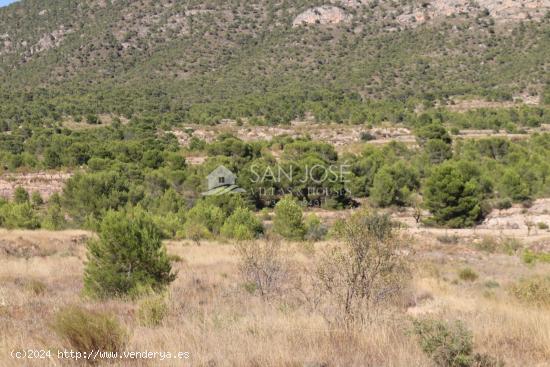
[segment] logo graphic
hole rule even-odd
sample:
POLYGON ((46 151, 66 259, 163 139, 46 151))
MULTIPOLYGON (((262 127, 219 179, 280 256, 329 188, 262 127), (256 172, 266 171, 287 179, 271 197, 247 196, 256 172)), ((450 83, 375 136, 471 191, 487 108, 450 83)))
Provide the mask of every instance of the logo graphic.
POLYGON ((207 176, 208 186, 208 191, 202 193, 203 196, 217 196, 227 194, 243 193, 246 191, 235 184, 236 180, 236 175, 228 169, 222 165, 218 167, 207 176))

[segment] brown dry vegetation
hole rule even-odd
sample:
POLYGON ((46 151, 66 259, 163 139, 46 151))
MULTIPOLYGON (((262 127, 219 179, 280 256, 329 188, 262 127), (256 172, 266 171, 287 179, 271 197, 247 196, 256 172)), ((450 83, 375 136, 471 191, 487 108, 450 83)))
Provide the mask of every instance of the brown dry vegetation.
POLYGON ((197 246, 187 242, 168 242, 169 253, 182 259, 173 264, 179 275, 169 289, 167 315, 158 326, 145 326, 140 320, 139 302, 117 300, 100 302, 82 299, 81 294, 85 248, 81 241, 86 232, 48 232, 2 231, 0 237, 6 243, 31 244, 44 251, 36 251, 27 256, 11 253, 0 252, 0 365, 6 367, 27 365, 52 366, 74 365, 75 361, 14 360, 9 357, 10 350, 24 348, 57 350, 71 347, 52 330, 52 323, 57 312, 66 306, 80 305, 88 309, 114 314, 129 332, 128 351, 188 351, 191 356, 189 360, 142 360, 119 362, 121 366, 429 366, 431 362, 422 352, 411 330, 412 318, 427 316, 449 320, 462 319, 473 332, 476 351, 487 353, 505 361, 507 366, 550 366, 550 311, 520 302, 509 293, 509 287, 523 277, 548 274, 550 264, 523 265, 518 255, 481 252, 468 240, 460 239, 453 245, 441 243, 428 234, 419 234, 412 240, 414 261, 412 288, 400 306, 376 313, 372 322, 365 327, 346 330, 327 323, 310 300, 301 293, 300 279, 307 280, 310 275, 306 271, 328 243, 315 244, 314 251, 301 244, 282 244, 290 250, 293 275, 282 294, 266 299, 247 291, 239 270, 238 254, 233 244, 210 242, 197 246), (457 273, 466 266, 470 268, 480 276, 474 281, 461 281, 457 273))

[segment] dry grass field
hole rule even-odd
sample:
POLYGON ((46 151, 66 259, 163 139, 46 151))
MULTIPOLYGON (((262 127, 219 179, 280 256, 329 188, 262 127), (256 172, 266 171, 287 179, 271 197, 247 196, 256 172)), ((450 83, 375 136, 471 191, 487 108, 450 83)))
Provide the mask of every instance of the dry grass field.
POLYGON ((57 351, 71 346, 52 330, 54 316, 66 306, 74 305, 115 315, 128 331, 129 339, 126 349, 130 351, 189 352, 189 359, 137 359, 95 364, 129 366, 369 366, 433 366, 432 362, 422 351, 412 329, 412 319, 427 317, 446 320, 462 320, 473 333, 475 351, 492 355, 510 366, 550 366, 550 307, 520 300, 510 291, 523 278, 550 274, 550 264, 538 263, 528 266, 518 256, 500 251, 498 239, 490 251, 463 239, 454 239, 452 245, 425 232, 412 237, 412 281, 406 298, 400 303, 376 312, 363 327, 344 328, 327 322, 302 286, 311 274, 311 265, 327 244, 284 244, 291 262, 289 282, 281 292, 266 299, 254 294, 246 287, 239 271, 239 258, 234 245, 227 243, 205 242, 198 245, 190 242, 168 242, 168 251, 175 259, 174 266, 179 275, 169 288, 166 313, 156 326, 140 322, 140 301, 91 301, 82 297, 82 273, 86 255, 85 240, 90 234, 80 231, 50 232, 0 231, 0 366, 62 366, 83 365, 82 361, 57 359, 57 351), (51 359, 12 359, 12 350, 47 349, 55 353, 51 359), (470 276, 463 276, 465 268, 471 269, 470 276))

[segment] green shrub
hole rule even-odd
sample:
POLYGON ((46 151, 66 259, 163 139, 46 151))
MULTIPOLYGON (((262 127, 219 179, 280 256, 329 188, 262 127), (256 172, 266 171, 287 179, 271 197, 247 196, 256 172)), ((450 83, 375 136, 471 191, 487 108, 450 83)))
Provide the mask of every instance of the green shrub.
POLYGON ((77 306, 69 306, 58 311, 54 319, 52 327, 58 336, 68 343, 71 348, 82 353, 89 353, 93 350, 99 350, 107 352, 122 352, 127 344, 128 334, 115 317, 105 313, 93 312, 77 306))
POLYGON ((370 192, 370 198, 372 199, 374 204, 380 207, 386 207, 391 205, 394 201, 397 194, 398 188, 396 183, 389 172, 383 169, 377 173, 374 178, 373 186, 370 192))
POLYGON ((510 168, 504 172, 500 178, 501 182, 501 192, 515 201, 524 201, 530 199, 530 184, 525 180, 525 175, 519 172, 512 168, 510 168))
POLYGON ((334 223, 330 227, 327 234, 328 238, 333 239, 339 238, 341 236, 345 226, 345 220, 339 218, 334 221, 334 223))
POLYGON ((206 239, 210 239, 212 236, 211 232, 209 231, 207 227, 199 223, 187 222, 184 226, 182 233, 178 232, 177 235, 179 237, 184 237, 195 242, 198 246, 201 240, 206 239))
POLYGON ((413 321, 413 331, 418 336, 421 348, 434 362, 437 367, 499 367, 505 364, 488 355, 484 354, 474 353, 473 348, 473 338, 472 334, 466 327, 463 322, 459 321, 452 323, 439 320, 427 319, 413 321))
POLYGON ((6 204, 0 207, 0 223, 8 229, 20 228, 27 229, 36 229, 40 227, 40 222, 31 204, 28 202, 6 204))
POLYGON ((512 208, 512 200, 508 198, 503 198, 505 199, 498 200, 494 205, 495 208, 499 210, 504 210, 512 208))
POLYGON ((453 154, 452 145, 444 142, 443 140, 437 139, 429 139, 426 143, 424 148, 427 155, 430 163, 434 164, 438 164, 443 162, 448 159, 452 158, 453 154))
POLYGON ((511 237, 505 237, 497 238, 490 236, 484 236, 475 246, 478 250, 483 251, 489 253, 501 253, 511 255, 515 254, 517 251, 523 247, 523 245, 520 241, 515 238, 511 237))
POLYGON ((472 269, 468 267, 461 269, 458 274, 459 278, 464 281, 472 282, 478 279, 479 275, 472 269))
POLYGON ((166 212, 161 215, 160 214, 151 216, 153 221, 161 231, 164 238, 177 238, 179 234, 184 227, 184 222, 183 215, 176 213, 166 212))
POLYGON ((410 200, 411 192, 419 188, 419 182, 416 172, 402 162, 398 162, 390 166, 384 166, 374 177, 373 186, 370 192, 370 197, 375 205, 382 207, 393 205, 405 206, 410 200))
POLYGON ((129 183, 126 178, 120 172, 112 171, 104 171, 95 173, 77 173, 68 180, 63 190, 63 206, 71 216, 76 223, 81 224, 88 218, 100 219, 104 212, 108 210, 116 210, 122 207, 127 203, 129 194, 129 183))
POLYGON ((263 233, 263 227, 261 221, 256 217, 252 211, 246 208, 237 208, 227 219, 221 229, 221 235, 229 239, 244 240, 250 240, 256 238, 263 233))
POLYGON ((188 213, 186 218, 186 222, 184 225, 184 232, 187 238, 195 240, 197 236, 199 236, 199 240, 203 238, 208 238, 219 234, 225 218, 224 212, 218 207, 212 204, 208 203, 204 200, 200 200, 195 205, 188 213))
POLYGON ((425 319, 425 320, 413 320, 414 333, 418 336, 422 350, 434 361, 437 366, 444 367, 466 367, 471 366, 473 349, 473 337, 471 333, 462 322, 448 323, 438 320, 425 319))
POLYGON ((324 226, 319 218, 314 214, 309 214, 305 219, 305 224, 304 222, 305 230, 305 239, 311 241, 319 241, 325 238, 328 232, 326 226, 324 226))
POLYGON ((302 209, 295 199, 290 196, 286 196, 280 200, 275 207, 275 216, 273 222, 273 231, 284 238, 292 240, 300 240, 304 238, 305 232, 302 209))
POLYGON ((547 230, 549 229, 549 225, 548 224, 543 222, 541 222, 537 223, 537 225, 538 229, 543 230, 547 230))
POLYGON ((158 291, 163 289, 175 279, 176 275, 172 273, 171 265, 165 248, 161 241, 161 232, 143 210, 137 209, 129 213, 108 211, 99 227, 99 239, 88 241, 88 260, 86 264, 84 276, 84 289, 86 294, 99 297, 121 296, 128 295, 134 296, 149 290, 158 291))
POLYGON ((92 125, 100 124, 101 122, 98 116, 93 114, 88 114, 86 117, 86 122, 89 124, 94 124, 92 125))
POLYGON ((166 302, 162 296, 155 297, 150 297, 143 300, 139 303, 138 314, 138 318, 141 325, 149 327, 153 327, 161 325, 168 313, 168 306, 166 302))
POLYGON ((50 202, 48 206, 45 214, 42 220, 42 227, 46 229, 53 230, 59 230, 65 227, 66 223, 65 217, 61 207, 58 203, 54 202, 50 202))
POLYGON ((44 201, 42 197, 39 192, 35 191, 34 191, 31 196, 31 204, 32 202, 33 206, 38 207, 44 204, 44 201))
POLYGON ((361 141, 366 142, 374 140, 376 140, 376 136, 371 133, 367 131, 363 131, 365 132, 361 132, 360 137, 361 141))
POLYGON ((546 307, 550 306, 550 277, 544 277, 536 276, 530 278, 522 279, 510 287, 510 293, 519 300, 527 304, 541 307, 545 306, 546 307))
POLYGON ((534 252, 529 249, 527 249, 523 252, 522 257, 522 259, 524 263, 529 264, 533 264, 537 262, 538 261, 546 263, 550 263, 550 253, 543 252, 537 253, 534 252))
POLYGON ((19 186, 15 189, 14 194, 14 202, 17 204, 22 204, 27 203, 30 201, 30 197, 27 191, 22 187, 19 186))

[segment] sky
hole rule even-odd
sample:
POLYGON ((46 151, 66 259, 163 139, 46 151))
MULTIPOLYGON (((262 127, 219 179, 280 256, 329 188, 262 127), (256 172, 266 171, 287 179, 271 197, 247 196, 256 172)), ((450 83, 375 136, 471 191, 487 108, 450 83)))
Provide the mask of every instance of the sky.
POLYGON ((0 7, 5 6, 16 1, 17 0, 0 0, 0 7))

